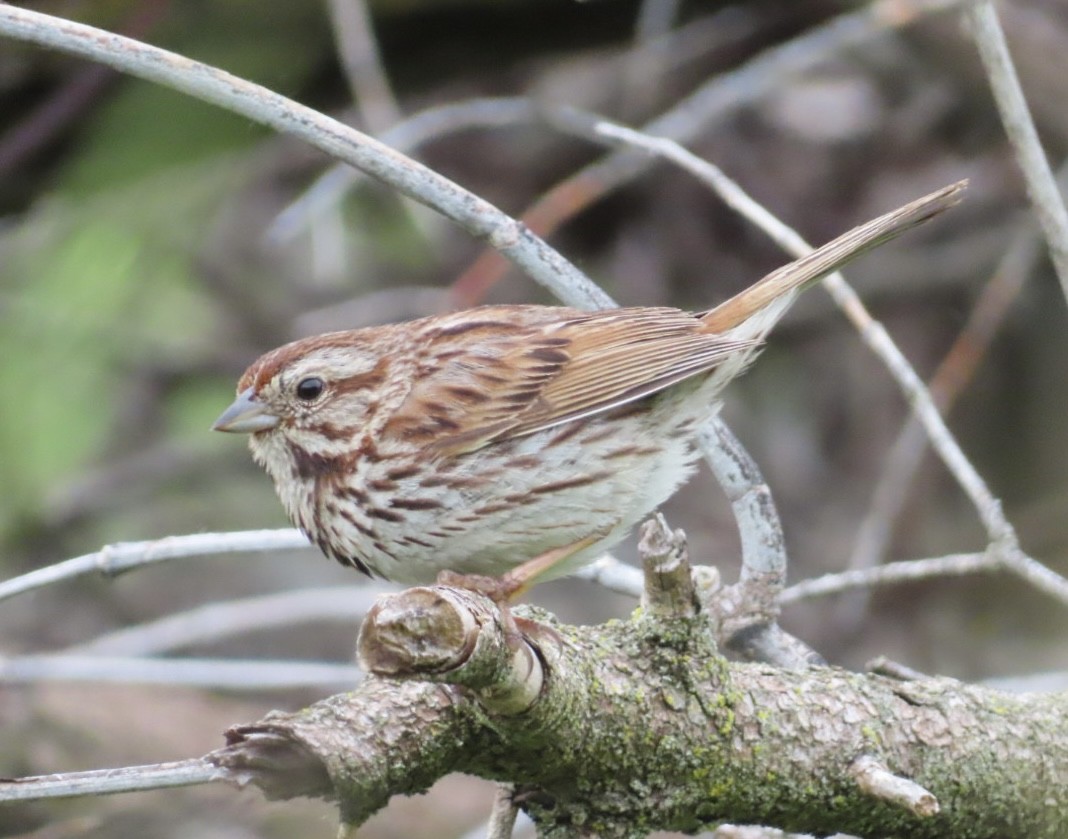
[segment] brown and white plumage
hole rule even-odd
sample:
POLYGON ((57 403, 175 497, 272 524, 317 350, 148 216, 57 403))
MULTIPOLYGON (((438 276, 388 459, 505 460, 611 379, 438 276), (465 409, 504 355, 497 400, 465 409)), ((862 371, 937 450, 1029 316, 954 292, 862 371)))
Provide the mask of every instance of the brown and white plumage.
POLYGON ((778 271, 706 314, 696 315, 670 308, 635 308, 587 312, 562 307, 492 306, 378 327, 311 337, 280 347, 257 360, 240 379, 238 399, 215 425, 222 430, 250 432, 253 455, 270 473, 288 514, 325 552, 364 571, 402 582, 429 582, 441 571, 496 575, 547 552, 571 553, 546 576, 565 573, 588 561, 625 535, 631 526, 668 499, 693 470, 696 428, 717 410, 720 391, 748 363, 768 331, 800 289, 869 248, 955 203, 962 186, 957 184, 860 227, 778 271))

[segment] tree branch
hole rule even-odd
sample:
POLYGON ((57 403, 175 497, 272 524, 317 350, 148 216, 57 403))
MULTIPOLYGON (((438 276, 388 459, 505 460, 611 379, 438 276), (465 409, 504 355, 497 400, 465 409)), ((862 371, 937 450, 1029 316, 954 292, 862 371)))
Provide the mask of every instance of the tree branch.
POLYGON ((437 210, 515 262, 523 271, 559 296, 589 308, 603 308, 611 304, 606 294, 559 254, 521 224, 476 195, 386 145, 308 107, 224 71, 138 41, 78 23, 0 3, 0 34, 90 59, 174 89, 293 136, 369 174, 407 196, 437 210))
POLYGON ((1045 236, 1049 250, 1064 296, 1068 300, 1068 215, 1030 113, 993 2, 983 0, 967 7, 964 14, 984 67, 1006 132, 1024 176, 1028 193, 1045 236))
MULTIPOLYGON (((520 713, 497 713, 482 699, 491 683, 475 649, 504 650, 511 642, 498 617, 476 629, 496 637, 480 640, 448 670, 437 659, 425 676, 448 684, 370 678, 350 694, 333 697, 295 715, 273 714, 261 722, 231 729, 229 746, 209 756, 219 766, 245 774, 272 799, 311 794, 338 799, 345 822, 358 824, 384 805, 392 794, 420 791, 446 772, 461 771, 515 784, 515 796, 546 837, 572 836, 579 830, 603 836, 639 836, 655 829, 693 831, 726 820, 821 833, 939 837, 1058 837, 1068 802, 1068 742, 1065 696, 1012 696, 940 678, 908 683, 820 668, 793 672, 725 662, 716 650, 707 616, 662 620, 645 611, 626 622, 583 629, 540 623, 522 636, 544 662, 545 682, 535 702, 520 713), (938 811, 916 789, 923 788, 942 806, 938 811)), ((428 633, 411 641, 437 644, 432 623, 421 622, 425 601, 417 595, 410 617, 428 633)))
POLYGON ((241 783, 249 777, 220 766, 205 757, 188 760, 152 765, 28 777, 17 779, 0 779, 0 801, 7 802, 106 794, 196 785, 220 781, 241 783))
POLYGON ((306 537, 296 529, 280 529, 218 533, 201 533, 136 542, 125 542, 106 545, 98 551, 76 557, 15 577, 0 584, 0 601, 21 594, 60 582, 95 573, 110 577, 152 564, 193 556, 312 548, 306 537))
POLYGON ((643 531, 648 608, 602 627, 561 627, 537 609, 504 614, 484 596, 440 586, 413 589, 381 599, 366 620, 359 643, 360 657, 373 673, 356 688, 294 714, 277 712, 227 732, 228 745, 200 761, 186 761, 174 779, 161 766, 67 776, 0 783, 0 799, 48 797, 130 789, 223 780, 254 784, 273 800, 309 796, 337 800, 345 825, 359 825, 395 795, 423 791, 445 774, 461 771, 515 786, 511 799, 531 815, 543 836, 638 837, 656 829, 693 832, 726 820, 821 833, 837 831, 929 837, 1058 837, 1068 796, 1068 695, 1010 695, 941 678, 907 681, 845 673, 831 668, 783 669, 727 662, 717 651, 716 635, 734 605, 721 596, 722 588, 696 577, 693 587, 681 577, 687 566, 682 538, 656 521, 643 531))

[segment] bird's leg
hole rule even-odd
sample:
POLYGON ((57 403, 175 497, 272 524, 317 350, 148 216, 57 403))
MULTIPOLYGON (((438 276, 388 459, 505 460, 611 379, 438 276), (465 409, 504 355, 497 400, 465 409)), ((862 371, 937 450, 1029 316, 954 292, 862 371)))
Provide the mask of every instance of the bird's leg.
POLYGON ((498 577, 458 573, 446 570, 439 573, 437 580, 439 584, 451 586, 482 594, 504 609, 524 593, 541 577, 579 551, 596 542, 603 534, 594 534, 570 544, 552 549, 524 562, 498 577))
POLYGON ((544 629, 539 625, 513 615, 510 605, 531 587, 539 578, 576 553, 599 540, 603 534, 594 534, 570 544, 549 550, 517 566, 499 577, 456 573, 448 570, 440 572, 437 578, 437 583, 479 593, 491 599, 499 609, 505 634, 517 640, 524 636, 536 635, 544 629))

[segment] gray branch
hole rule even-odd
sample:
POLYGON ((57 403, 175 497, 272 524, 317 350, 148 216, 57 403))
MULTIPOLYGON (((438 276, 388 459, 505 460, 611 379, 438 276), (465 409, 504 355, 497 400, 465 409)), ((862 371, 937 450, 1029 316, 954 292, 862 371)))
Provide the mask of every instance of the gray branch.
POLYGON ((1050 254, 1064 294, 1068 299, 1068 214, 1030 113, 993 2, 978 2, 965 8, 965 17, 986 72, 1003 124, 1024 176, 1027 189, 1048 244, 1050 254))
POLYGON ((604 308, 612 304, 609 297, 556 251, 496 207, 439 174, 382 143, 319 112, 225 71, 114 33, 0 3, 0 34, 93 60, 133 75, 171 88, 307 142, 333 158, 348 163, 411 198, 441 212, 475 236, 482 239, 563 300, 588 308, 604 308))

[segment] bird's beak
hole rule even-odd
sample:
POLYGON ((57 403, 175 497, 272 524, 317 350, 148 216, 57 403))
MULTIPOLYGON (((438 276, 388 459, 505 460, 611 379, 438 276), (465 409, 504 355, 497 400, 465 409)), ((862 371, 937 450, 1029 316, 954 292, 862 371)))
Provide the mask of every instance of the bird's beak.
POLYGON ((252 433, 272 429, 278 424, 279 418, 268 412, 265 406, 256 400, 252 387, 250 387, 238 395, 234 402, 230 405, 214 423, 212 429, 217 431, 237 433, 252 433))

